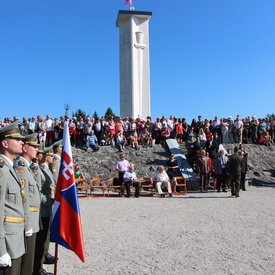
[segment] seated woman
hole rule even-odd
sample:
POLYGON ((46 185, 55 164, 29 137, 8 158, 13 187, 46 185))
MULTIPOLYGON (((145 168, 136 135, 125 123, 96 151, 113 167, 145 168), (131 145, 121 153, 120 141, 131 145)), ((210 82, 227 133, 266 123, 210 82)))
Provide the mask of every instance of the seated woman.
POLYGON ((166 139, 170 138, 170 133, 168 129, 166 128, 168 127, 164 127, 162 131, 161 130, 160 140, 160 144, 163 144, 161 145, 165 144, 166 139))
POLYGON ((152 137, 146 128, 144 128, 139 137, 139 143, 143 146, 152 144, 152 137))
POLYGON ((261 132, 260 137, 258 141, 258 143, 262 145, 265 144, 266 141, 265 136, 265 135, 266 134, 262 133, 261 132))
POLYGON ((123 150, 126 148, 124 146, 126 145, 127 141, 125 137, 122 133, 122 131, 118 131, 116 135, 115 141, 116 145, 116 146, 119 150, 121 153, 122 151, 123 150))
POLYGON ((131 135, 129 141, 130 139, 130 146, 131 146, 137 150, 138 149, 139 149, 138 139, 137 135, 135 131, 133 131, 131 135))
POLYGON ((83 185, 83 181, 77 181, 77 179, 84 179, 85 181, 85 177, 80 168, 78 165, 76 165, 74 171, 75 178, 76 182, 76 186, 77 185, 81 183, 81 185, 83 185))
POLYGON ((270 132, 266 132, 265 136, 265 140, 264 145, 269 146, 273 145, 272 144, 272 139, 269 133, 270 132))

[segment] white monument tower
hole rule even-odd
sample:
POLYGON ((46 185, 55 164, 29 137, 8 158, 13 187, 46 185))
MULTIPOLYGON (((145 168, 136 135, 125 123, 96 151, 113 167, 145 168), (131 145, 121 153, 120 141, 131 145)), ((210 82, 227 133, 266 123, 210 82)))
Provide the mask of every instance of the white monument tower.
POLYGON ((120 60, 120 116, 124 117, 127 116, 132 116, 136 118, 139 116, 145 118, 150 115, 150 78, 149 55, 149 38, 148 31, 149 21, 152 15, 152 12, 143 12, 131 10, 129 11, 119 10, 116 25, 120 30, 119 38, 120 60))

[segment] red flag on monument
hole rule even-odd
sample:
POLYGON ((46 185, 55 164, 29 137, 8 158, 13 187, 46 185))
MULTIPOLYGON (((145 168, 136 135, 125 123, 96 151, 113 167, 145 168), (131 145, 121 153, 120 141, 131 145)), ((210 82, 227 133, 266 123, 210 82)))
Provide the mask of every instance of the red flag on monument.
POLYGON ((50 239, 57 244, 59 244, 70 250, 74 251, 76 255, 80 258, 82 262, 85 262, 85 256, 83 240, 82 227, 78 200, 75 182, 74 172, 71 149, 68 125, 68 121, 66 121, 64 126, 63 137, 63 144, 61 162, 56 189, 54 208, 52 218, 52 223, 50 233, 50 239))

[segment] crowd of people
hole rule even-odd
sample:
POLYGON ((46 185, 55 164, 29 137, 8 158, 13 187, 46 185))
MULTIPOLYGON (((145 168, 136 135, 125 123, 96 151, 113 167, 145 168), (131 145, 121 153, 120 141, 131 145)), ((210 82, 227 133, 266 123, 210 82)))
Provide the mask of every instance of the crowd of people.
MULTIPOLYGON (((136 118, 132 117, 114 117, 110 115, 106 120, 105 117, 97 118, 90 118, 74 117, 69 120, 69 130, 71 138, 71 144, 74 146, 82 146, 87 148, 91 148, 95 151, 99 150, 98 146, 109 145, 116 146, 121 152, 128 145, 138 149, 143 146, 150 146, 153 144, 164 144, 167 138, 175 139, 180 143, 185 143, 191 135, 194 141, 198 135, 201 142, 205 143, 211 139, 211 136, 217 134, 222 144, 233 143, 246 143, 263 144, 270 147, 275 140, 275 117, 256 118, 256 116, 241 118, 238 114, 234 120, 231 116, 218 119, 217 115, 213 120, 203 119, 200 115, 197 119, 192 119, 191 123, 188 123, 185 118, 176 118, 175 116, 165 117, 159 117, 154 121, 150 115, 145 119, 140 117, 136 118)), ((63 116, 52 119, 48 113, 45 118, 40 116, 29 118, 23 117, 21 122, 16 115, 13 119, 7 118, 0 122, 1 127, 8 125, 13 121, 19 120, 20 134, 25 135, 37 132, 39 141, 41 143, 47 147, 56 141, 62 139, 65 120, 63 116)))
MULTIPOLYGON (((0 245, 1 252, 0 259, 0 274, 52 275, 43 268, 43 264, 53 264, 55 258, 48 253, 49 245, 49 231, 57 177, 60 165, 62 146, 62 137, 64 126, 64 117, 52 120, 50 115, 46 115, 46 120, 42 117, 23 118, 22 122, 16 117, 12 120, 7 118, 1 123, 0 132, 0 202, 2 206, 0 213, 2 241, 0 245)), ((106 145, 117 146, 122 152, 127 144, 137 149, 141 146, 149 146, 153 144, 163 144, 167 138, 174 138, 180 143, 185 143, 187 150, 187 156, 191 166, 196 165, 197 172, 200 176, 201 190, 205 191, 209 187, 210 177, 214 177, 214 187, 219 192, 227 192, 226 188, 231 188, 231 195, 238 197, 240 189, 245 190, 245 176, 247 172, 247 160, 248 154, 243 149, 243 143, 264 144, 269 147, 274 141, 275 127, 275 119, 256 119, 256 117, 241 119, 238 115, 234 121, 230 117, 221 120, 216 117, 213 121, 203 120, 200 116, 189 125, 185 119, 179 119, 172 116, 168 119, 165 117, 157 118, 155 123, 150 116, 145 119, 139 118, 125 118, 109 116, 106 122, 104 118, 99 119, 87 118, 84 122, 82 117, 70 119, 69 123, 72 145, 91 147, 96 151, 101 146, 106 145), (234 152, 219 150, 220 143, 239 143, 239 148, 235 147, 234 152)), ((179 168, 173 153, 165 166, 161 166, 151 176, 150 181, 155 183, 156 190, 163 199, 166 191, 171 198, 175 190, 175 176, 179 168)), ((139 198, 140 184, 134 171, 134 166, 126 160, 122 153, 116 166, 119 184, 126 189, 127 197, 131 196, 130 186, 135 186, 135 196, 139 198)), ((77 178, 85 177, 77 165, 75 172, 77 178)))

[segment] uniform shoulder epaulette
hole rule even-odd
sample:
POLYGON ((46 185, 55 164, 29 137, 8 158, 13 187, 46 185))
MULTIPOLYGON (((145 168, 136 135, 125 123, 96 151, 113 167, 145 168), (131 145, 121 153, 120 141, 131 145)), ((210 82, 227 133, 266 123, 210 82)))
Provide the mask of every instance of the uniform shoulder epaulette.
POLYGON ((21 159, 18 163, 19 165, 25 167, 25 162, 22 160, 21 159))
POLYGON ((41 164, 41 166, 44 170, 45 167, 45 164, 41 164))
POLYGON ((0 166, 1 168, 4 167, 5 163, 4 160, 1 159, 0 162, 0 166))

